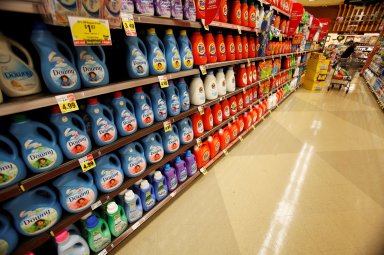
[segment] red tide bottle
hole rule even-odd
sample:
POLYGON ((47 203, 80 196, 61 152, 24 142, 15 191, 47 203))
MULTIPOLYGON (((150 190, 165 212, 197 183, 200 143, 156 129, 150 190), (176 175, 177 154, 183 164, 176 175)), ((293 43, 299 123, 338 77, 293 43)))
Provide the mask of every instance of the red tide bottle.
POLYGON ((247 86, 248 82, 247 69, 246 71, 245 64, 241 64, 239 69, 237 70, 236 75, 236 85, 239 87, 243 87, 247 86))
POLYGON ((220 150, 223 150, 229 145, 231 138, 230 134, 229 129, 227 126, 226 128, 222 129, 219 130, 220 146, 220 150))
POLYGON ((204 41, 205 47, 207 54, 207 63, 213 63, 217 62, 217 52, 214 38, 212 34, 213 33, 206 33, 204 36, 204 41))
POLYGON ((252 124, 252 114, 250 110, 249 112, 245 112, 243 115, 244 124, 244 128, 245 130, 249 129, 252 124))
POLYGON ((246 68, 248 80, 247 79, 247 84, 249 85, 253 83, 254 82, 256 81, 253 81, 253 78, 251 64, 249 63, 247 63, 247 67, 246 68))
POLYGON ((237 112, 237 101, 236 96, 231 96, 233 97, 230 97, 229 101, 230 111, 230 115, 232 116, 236 114, 237 112))
POLYGON ((251 35, 248 39, 248 44, 249 48, 248 55, 249 58, 254 58, 256 54, 256 48, 255 41, 253 35, 251 35))
POLYGON ((224 22, 227 23, 228 21, 228 9, 227 0, 220 0, 219 11, 218 9, 219 16, 219 20, 220 22, 224 22))
POLYGON ((246 26, 247 28, 249 19, 248 7, 247 0, 242 0, 241 3, 241 24, 242 26, 246 26))
POLYGON ((235 59, 237 60, 241 60, 242 58, 242 54, 243 50, 242 41, 240 35, 236 35, 235 37, 234 35, 235 51, 235 59))
POLYGON ((230 18, 230 22, 235 25, 241 25, 241 19, 242 14, 241 9, 241 4, 239 0, 234 0, 233 2, 232 0, 231 13, 230 18))
POLYGON ((237 111, 241 111, 244 107, 243 98, 242 93, 240 93, 236 95, 237 109, 237 111))
POLYGON ((229 118, 230 116, 230 108, 229 103, 227 99, 226 99, 221 102, 222 116, 223 120, 225 120, 229 118))
POLYGON ((241 115, 240 115, 236 122, 237 122, 237 123, 239 134, 243 132, 244 128, 245 125, 243 116, 241 115))
POLYGON ((212 129, 213 127, 213 116, 210 108, 208 106, 206 109, 205 107, 204 114, 203 113, 202 118, 204 126, 204 130, 208 131, 212 129))
POLYGON ((210 157, 211 159, 215 157, 220 150, 220 138, 218 134, 214 134, 214 135, 208 137, 207 141, 208 141, 209 148, 210 152, 210 157))
POLYGON ((195 0, 196 14, 196 18, 199 19, 204 19, 205 17, 205 0, 195 0))
POLYGON ((238 126, 236 122, 236 121, 232 123, 229 123, 228 125, 230 134, 230 138, 232 142, 237 136, 238 136, 239 132, 238 126))
POLYGON ((256 82, 257 80, 257 74, 255 62, 252 62, 251 66, 252 72, 252 82, 256 82))
POLYGON ((255 4, 253 0, 251 0, 248 9, 249 20, 248 25, 251 28, 255 28, 256 26, 256 11, 255 4))
POLYGON ((194 146, 194 154, 196 158, 196 163, 198 168, 200 168, 207 164, 210 158, 210 152, 208 144, 206 140, 205 142, 203 142, 201 146, 194 146))
POLYGON ((213 104, 212 111, 213 119, 213 123, 214 125, 218 125, 222 122, 223 118, 222 108, 220 104, 218 103, 214 105, 213 104))
POLYGON ((246 35, 243 35, 242 38, 242 47, 243 49, 242 54, 242 58, 244 59, 248 58, 249 52, 249 48, 248 39, 246 35))
POLYGON ((195 31, 197 32, 194 32, 191 38, 192 49, 193 53, 194 63, 196 65, 203 65, 207 63, 207 58, 205 46, 203 38, 199 31, 195 31))
POLYGON ((215 35, 215 41, 216 49, 217 61, 221 62, 226 61, 226 49, 224 41, 224 38, 221 31, 217 31, 219 32, 215 35))
POLYGON ((225 38, 225 42, 226 56, 226 60, 229 61, 235 60, 236 56, 236 47, 234 41, 234 39, 232 35, 226 35, 225 38))
POLYGON ((191 117, 194 134, 194 138, 199 137, 204 133, 204 126, 202 118, 200 114, 201 113, 196 113, 191 116, 191 117))

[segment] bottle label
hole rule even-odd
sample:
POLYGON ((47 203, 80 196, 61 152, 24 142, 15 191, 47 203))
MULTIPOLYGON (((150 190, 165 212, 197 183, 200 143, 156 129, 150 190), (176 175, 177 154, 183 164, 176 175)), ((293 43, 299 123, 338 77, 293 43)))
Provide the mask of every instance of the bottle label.
POLYGON ((78 187, 79 188, 75 188, 67 189, 64 194, 61 194, 66 196, 66 204, 69 209, 73 211, 79 211, 87 207, 93 203, 95 199, 95 192, 91 189, 90 188, 78 187))
POLYGON ((197 46, 198 54, 199 57, 206 56, 205 47, 203 42, 199 42, 197 46))
POLYGON ((203 155, 203 159, 204 161, 208 160, 210 155, 209 151, 206 151, 203 155))
POLYGON ((238 103, 239 107, 239 109, 242 109, 243 107, 243 99, 241 99, 243 98, 239 99, 238 103))
POLYGON ((108 142, 112 140, 116 137, 116 130, 114 126, 108 121, 102 118, 98 118, 96 122, 97 128, 98 129, 97 132, 98 139, 103 142, 108 142))
POLYGON ((252 72, 249 72, 248 78, 249 76, 249 81, 252 81, 252 72))
POLYGON ((121 172, 115 169, 105 169, 100 172, 101 176, 100 181, 100 183, 104 190, 113 190, 123 182, 123 176, 121 172))
POLYGON ((39 143, 35 142, 32 141, 34 140, 27 140, 25 144, 24 145, 25 149, 30 150, 31 150, 30 154, 28 154, 27 158, 30 165, 31 166, 36 169, 45 169, 49 167, 55 163, 57 159, 57 154, 55 150, 51 148, 43 146, 39 143))
POLYGON ((171 100, 171 107, 173 112, 175 112, 175 113, 180 111, 180 101, 177 95, 173 94, 175 95, 172 95, 171 100))
POLYGON ((172 49, 172 64, 173 68, 178 69, 182 68, 181 67, 181 60, 180 55, 178 49, 174 46, 172 49))
POLYGON ((209 53, 211 57, 217 56, 216 55, 216 48, 214 42, 211 42, 208 47, 209 53))
POLYGON ((244 85, 247 85, 247 74, 244 72, 242 76, 242 81, 244 85))
POLYGON ((226 3, 223 7, 223 15, 226 16, 227 16, 228 8, 226 3))
POLYGON ((118 214, 116 214, 113 216, 114 220, 114 227, 115 233, 119 233, 125 229, 127 225, 127 222, 121 219, 120 215, 118 214))
POLYGON ((231 54, 235 54, 235 45, 236 44, 232 43, 230 45, 230 52, 231 54))
POLYGON ((241 53, 242 53, 242 44, 239 44, 238 47, 238 52, 241 53))
POLYGON ((184 49, 185 54, 183 58, 183 62, 184 64, 187 68, 191 68, 193 65, 193 57, 192 52, 188 46, 187 45, 184 49))
POLYGON ((187 171, 185 166, 181 171, 180 173, 180 177, 178 178, 180 178, 180 182, 182 182, 186 180, 187 178, 187 171))
POLYGON ((79 132, 70 128, 67 128, 64 132, 64 136, 68 139, 69 139, 66 144, 66 147, 69 152, 74 155, 80 155, 89 148, 89 141, 87 137, 78 133, 79 132))
POLYGON ((153 112, 151 108, 148 104, 143 104, 141 107, 142 112, 141 117, 141 121, 146 125, 150 125, 152 124, 154 120, 154 116, 153 112))
POLYGON ((92 0, 88 1, 82 1, 82 6, 81 10, 86 14, 87 14, 92 17, 93 16, 94 16, 98 17, 99 13, 100 6, 100 2, 96 0, 92 0))
POLYGON ((233 131, 233 136, 236 137, 238 133, 238 131, 239 130, 235 129, 233 131))
POLYGON ((184 109, 188 109, 190 106, 190 102, 189 93, 186 91, 185 90, 182 96, 182 101, 183 107, 184 109))
POLYGON ((48 60, 50 63, 51 68, 50 71, 50 75, 52 80, 55 85, 64 89, 68 89, 71 88, 77 84, 78 80, 77 73, 75 69, 72 66, 68 65, 67 60, 60 56, 54 51, 51 51, 49 55, 48 56, 48 60))
POLYGON ((222 112, 220 109, 217 114, 217 118, 220 123, 222 120, 222 112))
POLYGON ((256 13, 254 12, 252 12, 250 16, 250 21, 253 23, 257 22, 256 21, 256 13))
POLYGON ((127 169, 130 174, 135 175, 139 173, 145 169, 146 167, 146 163, 145 159, 139 156, 129 156, 128 159, 128 169, 127 169))
POLYGON ((121 113, 121 120, 122 118, 121 125, 122 129, 126 131, 128 133, 130 133, 136 130, 137 128, 137 121, 133 114, 129 111, 127 110, 123 110, 121 113))
POLYGON ((248 11, 245 11, 244 14, 244 20, 247 24, 248 20, 248 11))
POLYGON ((213 126, 213 116, 211 115, 210 114, 209 119, 210 126, 213 126))
POLYGON ((167 143, 167 147, 169 151, 173 152, 177 150, 178 149, 180 145, 180 141, 178 136, 174 135, 169 135, 168 138, 169 138, 167 143))
POLYGON ((170 185, 169 186, 170 190, 174 190, 177 186, 178 182, 176 176, 173 176, 170 181, 170 185))
POLYGON ((157 108, 157 113, 160 118, 166 117, 167 113, 167 109, 166 104, 164 100, 160 98, 157 103, 158 103, 157 108))
POLYGON ((136 203, 134 202, 130 202, 129 205, 129 209, 127 214, 127 218, 128 216, 130 222, 133 222, 140 218, 142 214, 141 210, 140 210, 136 207, 136 203))
POLYGON ((0 160, 0 187, 1 187, 9 183, 15 179, 18 173, 18 169, 16 165, 10 162, 0 160))
POLYGON ((220 55, 221 54, 225 54, 226 53, 225 46, 224 42, 221 42, 219 46, 220 55))
POLYGON ((146 59, 144 55, 138 49, 134 49, 132 52, 132 59, 131 66, 133 70, 138 76, 142 76, 146 74, 148 70, 148 64, 146 59))
POLYGON ((237 10, 236 11, 236 20, 239 22, 241 22, 241 10, 239 9, 237 10))
POLYGON ((105 70, 104 70, 103 66, 96 61, 95 60, 92 55, 89 54, 84 50, 80 52, 80 60, 84 61, 80 68, 82 76, 85 80, 92 84, 96 84, 102 82, 104 78, 105 74, 105 70))
POLYGON ((213 80, 210 86, 212 90, 212 97, 216 98, 218 96, 218 92, 216 86, 216 80, 213 80))
POLYGON ((0 254, 9 254, 9 246, 8 242, 2 239, 0 239, 0 254))
POLYGON ((230 137, 228 134, 225 138, 225 142, 227 146, 230 142, 230 137))
POLYGON ((164 186, 163 180, 162 182, 161 180, 158 184, 158 193, 157 191, 158 197, 160 197, 161 198, 166 195, 167 192, 164 186))
POLYGON ((224 111, 224 116, 229 117, 230 115, 230 111, 229 106, 225 106, 224 111))
POLYGON ((237 110, 237 106, 236 102, 234 102, 231 104, 231 108, 233 112, 236 112, 237 110))
POLYGON ((150 163, 155 163, 159 161, 163 158, 164 154, 164 151, 162 147, 158 145, 152 145, 150 146, 149 147, 149 157, 150 163))
POLYGON ((36 209, 32 211, 23 211, 18 215, 21 219, 19 224, 22 231, 26 234, 38 234, 43 232, 48 229, 55 224, 58 219, 58 215, 57 211, 53 208, 47 207, 42 207, 36 209))
POLYGON ((198 7, 200 12, 204 12, 205 10, 205 0, 198 0, 198 4, 199 6, 198 7))
POLYGON ((184 127, 182 131, 182 138, 184 142, 184 143, 188 143, 192 141, 193 137, 193 132, 192 128, 188 127, 184 127))
POLYGON ((244 122, 240 122, 240 128, 239 126, 240 130, 241 131, 242 131, 244 127, 244 122))
POLYGON ((248 94, 245 98, 245 101, 248 106, 249 103, 249 99, 248 94))
POLYGON ((189 174, 194 175, 197 171, 197 166, 195 162, 194 162, 191 167, 191 173, 189 174))
POLYGON ((91 241, 92 242, 95 249, 96 250, 100 250, 106 246, 110 241, 109 238, 103 236, 103 235, 99 230, 95 230, 94 232, 93 230, 91 236, 93 236, 93 242, 91 241))
POLYGON ((249 50, 248 48, 248 44, 245 44, 244 49, 247 54, 249 50))
POLYGON ((145 203, 146 207, 150 208, 151 207, 155 204, 155 200, 152 197, 152 195, 150 191, 147 191, 145 195, 145 203))
POLYGON ((203 123, 200 119, 197 124, 197 129, 199 133, 203 133, 204 132, 204 128, 203 123))
POLYGON ((162 52, 158 47, 155 47, 153 51, 154 55, 153 62, 153 68, 158 72, 164 72, 166 68, 166 61, 162 52))
POLYGON ((253 51, 251 52, 255 52, 256 51, 256 47, 255 44, 252 44, 251 50, 253 51))

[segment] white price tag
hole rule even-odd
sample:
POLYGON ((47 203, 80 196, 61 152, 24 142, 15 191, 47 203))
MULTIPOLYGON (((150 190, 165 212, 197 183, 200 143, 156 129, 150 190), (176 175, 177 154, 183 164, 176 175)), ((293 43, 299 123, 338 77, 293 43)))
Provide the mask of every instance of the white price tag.
POLYGON ((242 136, 239 136, 239 140, 242 142, 244 140, 242 136))
POLYGON ((223 151, 225 156, 229 155, 228 154, 228 152, 225 148, 223 151))
POLYGON ((196 141, 197 145, 200 147, 202 144, 201 138, 197 138, 196 141))
POLYGON ((207 71, 207 66, 205 65, 200 65, 199 67, 202 74, 202 75, 206 75, 207 73, 206 69, 207 71))
POLYGON ((170 195, 172 198, 175 197, 176 193, 176 191, 173 191, 170 195))
POLYGON ((198 110, 201 116, 202 115, 204 114, 204 107, 202 106, 198 106, 198 110))
POLYGON ((102 205, 102 203, 99 199, 98 201, 91 205, 91 209, 94 210, 98 208, 98 207, 102 205))
POLYGON ((238 32, 241 36, 242 32, 242 31, 240 26, 237 26, 238 32))
POLYGON ((99 255, 106 255, 108 253, 106 249, 103 249, 102 251, 97 254, 99 255))
POLYGON ((208 173, 204 167, 202 167, 199 171, 204 175, 206 175, 208 173))

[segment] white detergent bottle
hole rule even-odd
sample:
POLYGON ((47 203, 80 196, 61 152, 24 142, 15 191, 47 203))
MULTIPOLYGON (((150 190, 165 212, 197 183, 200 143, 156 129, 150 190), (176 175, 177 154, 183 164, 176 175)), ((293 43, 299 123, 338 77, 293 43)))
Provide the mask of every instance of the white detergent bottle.
POLYGON ((226 82, 225 75, 223 71, 223 68, 219 68, 216 74, 216 82, 218 90, 218 95, 221 96, 225 95, 226 93, 226 82))
POLYGON ((209 70, 205 78, 204 83, 204 87, 206 98, 206 99, 211 100, 216 99, 218 96, 218 91, 216 82, 216 78, 213 73, 213 70, 209 70))
POLYGON ((66 230, 65 229, 56 234, 55 238, 57 245, 57 247, 58 255, 86 255, 90 254, 89 248, 87 242, 79 235, 75 234, 71 234, 66 230))
POLYGON ((227 92, 233 92, 236 88, 235 77, 233 69, 233 66, 229 66, 227 69, 225 76, 226 84, 226 88, 227 92))
POLYGON ((0 32, 0 88, 7 96, 12 97, 16 97, 34 94, 40 92, 41 88, 38 76, 33 68, 33 64, 32 59, 30 55, 26 49, 17 42, 11 39, 6 37, 0 32), (16 55, 12 52, 12 47, 18 48, 25 56, 27 60, 27 64, 16 55))
POLYGON ((204 104, 206 100, 204 86, 203 82, 199 74, 195 74, 197 75, 194 75, 192 80, 190 84, 190 99, 192 104, 195 105, 200 105, 204 104))

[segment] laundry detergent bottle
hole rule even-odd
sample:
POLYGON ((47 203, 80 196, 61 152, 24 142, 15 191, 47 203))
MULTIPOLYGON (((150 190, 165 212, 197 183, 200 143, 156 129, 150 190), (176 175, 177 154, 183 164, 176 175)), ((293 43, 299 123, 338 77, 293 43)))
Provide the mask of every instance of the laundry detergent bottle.
POLYGON ((223 120, 225 120, 229 118, 230 116, 230 108, 229 103, 227 99, 226 99, 221 102, 222 116, 223 120))
POLYGON ((180 145, 179 131, 176 125, 174 124, 172 124, 172 130, 167 132, 166 133, 164 129, 163 128, 160 132, 162 139, 164 151, 169 154, 175 152, 179 149, 180 145))
POLYGON ((105 85, 109 83, 109 73, 105 63, 105 54, 101 46, 93 47, 94 48, 87 46, 83 47, 75 47, 76 51, 77 65, 80 75, 82 83, 85 87, 92 87, 101 86, 105 85), (101 59, 97 56, 93 50, 93 48, 98 50, 100 54, 101 59))
POLYGON ((169 18, 171 17, 171 0, 154 0, 153 2, 154 4, 156 17, 157 16, 169 18))
POLYGON ((218 31, 214 39, 216 48, 217 56, 217 61, 221 62, 226 61, 226 49, 224 39, 222 32, 223 31, 218 31))
POLYGON ((185 164, 186 162, 187 173, 189 177, 194 175, 197 171, 196 159, 194 154, 190 151, 192 150, 187 150, 186 154, 184 158, 185 164))
POLYGON ((169 82, 169 86, 165 88, 166 99, 167 105, 168 114, 171 116, 176 116, 180 114, 180 110, 181 110, 179 94, 180 94, 178 89, 174 84, 172 80, 170 81, 169 82))
POLYGON ((128 54, 126 61, 127 68, 129 77, 132 78, 140 78, 147 77, 149 74, 149 66, 147 58, 147 53, 146 48, 144 44, 139 37, 135 37, 127 36, 129 37, 125 37, 125 42, 127 46, 128 54))
POLYGON ((78 255, 85 255, 89 254, 89 248, 87 243, 79 234, 71 233, 67 230, 65 229, 55 234, 55 239, 57 246, 57 254, 60 255, 71 255, 69 254, 78 255))
POLYGON ((41 186, 34 189, 23 193, 15 198, 5 203, 3 207, 12 217, 14 225, 19 233, 26 236, 35 236, 46 231, 58 222, 61 216, 62 212, 61 206, 59 205, 58 200, 54 192, 49 188, 45 186, 41 186))
POLYGON ((152 103, 150 97, 145 93, 141 87, 137 87, 133 96, 133 99, 136 116, 138 123, 139 128, 144 128, 148 127, 152 125, 154 121, 154 114, 152 109, 152 103))
POLYGON ((93 215, 86 219, 86 229, 89 248, 95 253, 97 253, 105 248, 111 241, 111 234, 107 224, 104 219, 98 217, 94 215, 93 215))
POLYGON ((143 210, 146 212, 153 208, 156 202, 156 199, 153 187, 147 180, 143 180, 140 185, 140 198, 142 202, 143 210))
POLYGON ((173 73, 173 72, 177 72, 181 70, 181 59, 179 51, 179 47, 177 43, 172 29, 167 29, 165 32, 165 37, 164 35, 163 42, 165 47, 165 51, 167 66, 167 71, 173 73))
POLYGON ((191 103, 194 105, 201 105, 205 103, 206 99, 205 93, 204 84, 200 76, 200 74, 194 74, 192 80, 190 84, 190 95, 191 103))
POLYGON ((89 172, 84 172, 83 173, 81 169, 77 169, 62 175, 53 181, 53 186, 55 186, 59 193, 60 202, 63 208, 70 213, 77 213, 83 211, 92 205, 96 201, 98 192, 96 187, 94 184, 92 176, 89 172))
POLYGON ((199 168, 200 168, 207 164, 210 158, 210 152, 208 143, 205 140, 200 147, 196 145, 195 147, 194 145, 194 152, 196 159, 198 169, 199 168))
POLYGON ((223 118, 222 108, 221 107, 220 103, 216 103, 216 104, 212 106, 213 123, 214 125, 218 125, 222 122, 223 118))
POLYGON ((235 77, 234 73, 233 66, 229 66, 225 74, 226 88, 227 92, 231 92, 235 91, 236 87, 235 77))
POLYGON ((192 122, 194 137, 200 137, 204 132, 204 126, 202 117, 200 113, 194 113, 191 118, 192 122))
POLYGON ((188 38, 186 30, 181 30, 179 36, 177 40, 180 52, 181 64, 181 70, 189 70, 193 68, 194 60, 192 52, 192 45, 189 39, 188 38))
POLYGON ((0 215, 0 254, 5 254, 3 255, 11 254, 17 245, 18 241, 18 236, 16 232, 11 225, 9 219, 5 216, 1 214, 0 215))
POLYGON ((29 95, 39 93, 41 89, 39 78, 37 74, 34 69, 33 64, 32 58, 26 49, 17 42, 11 39, 6 37, 0 32, 0 88, 7 96, 11 97, 15 97, 29 95), (27 64, 22 60, 12 51, 12 47, 16 48, 27 58, 27 64))
POLYGON ((145 171, 147 164, 145 158, 144 152, 144 148, 142 146, 139 142, 133 142, 129 144, 120 149, 119 150, 120 161, 122 165, 123 171, 127 177, 135 177, 139 175, 145 171))
POLYGON ((181 20, 183 19, 183 7, 182 0, 171 0, 171 18, 181 20))
MULTIPOLYGON (((0 189, 7 187, 18 182, 26 177, 26 169, 24 164, 22 160, 19 156, 18 150, 15 144, 11 140, 4 136, 0 135, 0 189)), ((1 247, 1 241, 0 246, 1 247)))
POLYGON ((91 132, 94 140, 97 146, 103 146, 111 143, 117 140, 117 132, 116 127, 114 123, 113 115, 109 108, 104 105, 99 103, 97 98, 88 98, 88 104, 86 110, 87 116, 89 120, 91 128, 91 132))
POLYGON ((177 177, 175 168, 171 167, 170 164, 166 164, 163 171, 164 175, 166 179, 168 188, 168 192, 171 192, 176 189, 176 188, 178 184, 178 179, 177 177))
POLYGON ((153 186, 156 198, 156 199, 158 202, 162 200, 166 197, 168 193, 168 189, 165 178, 160 171, 155 171, 154 177, 153 180, 153 186))
POLYGON ((190 101, 189 90, 184 78, 180 78, 177 83, 176 86, 179 92, 180 105, 182 113, 183 112, 189 110, 190 106, 190 101))
POLYGON ((176 172, 179 184, 185 181, 187 179, 188 175, 186 166, 186 162, 183 160, 182 160, 180 156, 178 156, 175 161, 174 165, 176 172))
POLYGON ((230 34, 229 34, 225 36, 225 41, 226 59, 228 61, 235 60, 236 56, 236 49, 233 36, 230 34))
POLYGON ((149 93, 153 108, 154 115, 154 119, 157 121, 162 121, 166 119, 168 111, 167 110, 166 97, 164 91, 160 88, 158 84, 153 84, 151 89, 149 93))
POLYGON ((74 58, 71 51, 65 43, 54 37, 43 23, 36 23, 33 28, 31 36, 31 41, 38 53, 40 58, 41 70, 43 79, 47 87, 51 93, 67 93, 79 89, 81 84, 80 78, 75 66, 74 58), (59 46, 66 50, 66 54, 69 58, 69 61, 58 48, 59 46))
POLYGON ((216 74, 216 83, 218 91, 218 96, 224 96, 226 93, 227 92, 226 83, 225 75, 223 71, 223 68, 219 68, 216 74))
POLYGON ((212 100, 217 98, 218 96, 218 90, 216 82, 216 78, 213 73, 213 70, 208 70, 208 72, 205 78, 204 83, 204 89, 206 97, 208 100, 212 100))
POLYGON ((91 140, 87 133, 86 127, 83 119, 74 113, 70 113, 62 114, 58 106, 53 106, 50 117, 50 122, 55 128, 59 143, 63 153, 68 159, 72 159, 82 157, 89 153, 92 148, 91 140))
POLYGON ((94 176, 94 181, 98 189, 102 192, 106 193, 111 192, 119 188, 123 183, 124 179, 124 175, 119 158, 114 154, 108 154, 101 157, 96 160, 96 167, 92 170, 93 178, 94 176))
POLYGON ((127 227, 128 225, 128 221, 123 208, 119 205, 115 204, 117 203, 113 201, 108 203, 107 208, 107 222, 112 236, 117 237, 121 235, 127 227))
POLYGON ((10 127, 10 132, 18 141, 20 145, 22 157, 27 167, 34 173, 40 173, 52 170, 63 162, 63 157, 62 152, 57 143, 56 136, 52 130, 44 124, 27 119, 24 114, 19 114, 12 117, 13 121, 10 127))
POLYGON ((143 211, 140 197, 131 190, 127 190, 125 194, 124 199, 125 204, 124 207, 127 218, 129 223, 132 223, 136 221, 142 217, 143 211))
POLYGON ((204 33, 204 38, 205 48, 207 52, 207 63, 213 63, 217 62, 217 51, 214 38, 212 34, 213 33, 206 33, 205 35, 204 33))
POLYGON ((195 65, 204 65, 207 63, 207 59, 206 50, 203 38, 200 32, 196 31, 193 34, 191 39, 193 56, 195 65))
POLYGON ((141 139, 141 144, 143 145, 144 149, 144 154, 146 159, 148 163, 153 164, 159 162, 164 156, 163 142, 161 136, 157 133, 152 133, 148 135, 141 139))
POLYGON ((156 28, 151 28, 147 30, 147 35, 145 39, 145 42, 147 49, 148 54, 149 70, 150 75, 161 75, 167 72, 167 65, 165 57, 165 48, 162 42, 157 36, 155 29, 156 28))
POLYGON ((179 136, 181 144, 188 144, 191 142, 192 142, 194 135, 192 127, 192 122, 190 118, 188 117, 177 122, 176 125, 179 132, 179 136))
POLYGON ((137 120, 135 114, 135 109, 131 101, 123 96, 122 92, 118 91, 114 93, 114 97, 111 103, 113 109, 115 124, 117 129, 120 136, 125 136, 130 135, 136 132, 138 128, 137 120))

